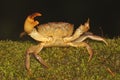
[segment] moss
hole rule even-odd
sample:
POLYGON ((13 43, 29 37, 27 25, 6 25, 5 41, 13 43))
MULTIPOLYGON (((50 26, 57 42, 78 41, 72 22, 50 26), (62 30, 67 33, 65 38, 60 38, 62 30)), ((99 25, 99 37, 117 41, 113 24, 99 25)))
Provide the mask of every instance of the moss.
POLYGON ((44 68, 41 64, 38 63, 34 57, 31 57, 31 67, 33 75, 32 76, 28 76, 26 71, 24 61, 25 63, 25 51, 29 46, 34 45, 34 43, 29 41, 22 41, 24 42, 18 41, 12 41, 10 40, 0 41, 0 80, 43 80, 120 80, 120 38, 116 38, 118 39, 107 39, 109 45, 107 46, 102 43, 98 42, 90 41, 89 42, 92 47, 94 51, 94 55, 91 61, 89 62, 87 62, 89 55, 86 49, 84 48, 75 48, 71 47, 65 48, 54 47, 50 48, 44 48, 40 53, 40 54, 50 67, 49 69, 44 68), (109 69, 115 74, 114 78, 111 74, 107 69, 107 68, 111 68, 109 69))

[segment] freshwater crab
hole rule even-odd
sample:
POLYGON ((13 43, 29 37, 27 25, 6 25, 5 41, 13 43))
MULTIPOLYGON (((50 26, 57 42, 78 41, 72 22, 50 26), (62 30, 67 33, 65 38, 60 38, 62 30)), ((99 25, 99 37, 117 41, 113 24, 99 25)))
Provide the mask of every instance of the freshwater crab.
POLYGON ((89 24, 89 19, 87 22, 86 21, 84 25, 80 25, 75 31, 76 32, 72 32, 75 30, 73 30, 74 28, 73 24, 68 23, 64 22, 51 22, 44 24, 42 24, 38 26, 39 22, 36 20, 34 20, 35 17, 40 16, 42 15, 39 13, 33 13, 33 14, 28 16, 25 21, 24 25, 24 29, 25 33, 26 33, 31 37, 37 41, 41 42, 38 45, 32 46, 26 50, 26 65, 25 63, 27 71, 29 72, 31 71, 30 68, 30 54, 33 53, 33 54, 38 61, 43 65, 47 67, 49 66, 44 62, 44 61, 38 54, 43 48, 44 47, 49 47, 56 46, 60 47, 60 46, 64 47, 68 46, 79 47, 86 47, 89 54, 90 55, 88 61, 90 61, 92 57, 93 53, 93 52, 90 46, 85 42, 82 42, 86 39, 89 38, 94 40, 101 41, 105 43, 107 46, 107 42, 102 37, 91 34, 93 33, 86 32, 88 31, 90 27, 89 24))

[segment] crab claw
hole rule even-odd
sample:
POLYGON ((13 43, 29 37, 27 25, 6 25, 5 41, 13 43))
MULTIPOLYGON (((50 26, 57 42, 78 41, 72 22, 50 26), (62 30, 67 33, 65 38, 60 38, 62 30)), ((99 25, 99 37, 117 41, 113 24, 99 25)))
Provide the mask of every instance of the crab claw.
POLYGON ((30 19, 33 19, 38 16, 42 16, 42 14, 37 12, 35 13, 34 13, 28 17, 32 18, 30 19))
POLYGON ((29 34, 30 33, 32 32, 33 28, 39 24, 40 23, 36 20, 33 19, 38 16, 42 16, 42 14, 35 12, 37 13, 34 13, 28 16, 25 21, 24 26, 24 31, 29 34))
POLYGON ((87 22, 83 25, 87 27, 89 28, 90 26, 89 25, 90 19, 88 18, 87 22))
POLYGON ((82 33, 87 32, 90 28, 89 24, 89 20, 88 18, 87 22, 84 23, 84 25, 80 25, 80 27, 79 27, 82 32, 82 33))

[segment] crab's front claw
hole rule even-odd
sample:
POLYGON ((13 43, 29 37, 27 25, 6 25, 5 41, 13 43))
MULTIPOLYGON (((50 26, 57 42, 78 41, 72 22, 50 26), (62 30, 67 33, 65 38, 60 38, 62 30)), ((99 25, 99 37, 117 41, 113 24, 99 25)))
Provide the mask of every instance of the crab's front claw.
POLYGON ((40 23, 37 21, 38 20, 34 21, 34 26, 36 26, 40 23))
POLYGON ((28 16, 32 19, 33 19, 38 16, 42 16, 42 14, 37 12, 35 13, 34 13, 31 15, 28 16))
POLYGON ((36 13, 38 12, 34 13, 31 15, 29 15, 29 19, 30 18, 33 25, 35 26, 39 24, 40 23, 36 20, 33 19, 38 16, 42 16, 42 14, 40 13, 36 13))
POLYGON ((82 33, 86 32, 90 29, 89 22, 89 18, 86 23, 84 25, 80 25, 80 27, 79 27, 82 33))
POLYGON ((33 28, 39 24, 40 23, 36 20, 34 20, 35 17, 43 15, 39 13, 33 13, 33 14, 28 16, 25 21, 24 26, 24 31, 28 34, 32 32, 33 28))

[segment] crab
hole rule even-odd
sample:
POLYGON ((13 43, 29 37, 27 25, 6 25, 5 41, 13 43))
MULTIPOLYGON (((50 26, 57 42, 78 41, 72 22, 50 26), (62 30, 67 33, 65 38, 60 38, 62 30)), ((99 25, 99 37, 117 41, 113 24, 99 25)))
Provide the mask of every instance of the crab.
POLYGON ((105 39, 99 36, 94 35, 90 32, 87 31, 90 29, 89 22, 89 18, 88 21, 83 24, 81 24, 74 32, 74 28, 73 24, 72 24, 65 22, 49 22, 45 24, 42 24, 38 25, 39 23, 38 21, 34 19, 35 17, 43 15, 42 14, 37 12, 35 13, 34 13, 28 16, 25 21, 24 26, 24 32, 26 33, 35 40, 39 42, 39 44, 34 46, 29 47, 26 51, 26 61, 25 65, 28 72, 31 72, 30 65, 30 54, 32 53, 39 62, 43 65, 48 68, 49 67, 46 63, 38 54, 44 47, 51 47, 55 46, 62 47, 66 47, 70 46, 75 47, 86 47, 89 54, 88 62, 89 61, 90 61, 92 57, 93 53, 93 51, 91 47, 85 42, 83 41, 87 39, 87 38, 91 38, 90 39, 104 42, 107 46, 108 45, 105 39))

